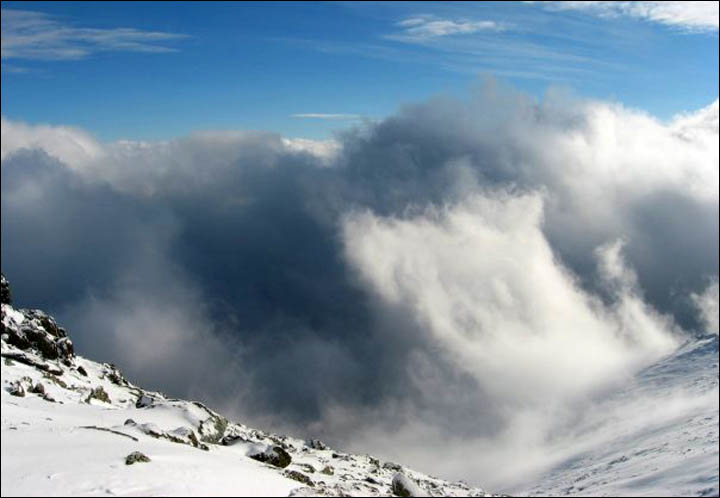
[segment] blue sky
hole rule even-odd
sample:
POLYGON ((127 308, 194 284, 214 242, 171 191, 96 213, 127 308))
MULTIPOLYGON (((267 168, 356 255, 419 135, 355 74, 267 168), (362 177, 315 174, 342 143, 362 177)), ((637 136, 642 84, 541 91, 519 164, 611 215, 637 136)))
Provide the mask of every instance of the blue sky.
POLYGON ((377 119, 390 114, 401 105, 440 94, 466 95, 490 75, 540 98, 549 87, 560 87, 579 95, 618 101, 666 119, 677 113, 701 108, 718 98, 718 2, 676 5, 639 2, 633 6, 600 2, 555 4, 551 2, 411 3, 278 3, 2 2, 2 116, 26 122, 71 125, 84 128, 102 139, 166 139, 199 130, 248 129, 277 131, 287 136, 323 139, 361 119, 377 119))

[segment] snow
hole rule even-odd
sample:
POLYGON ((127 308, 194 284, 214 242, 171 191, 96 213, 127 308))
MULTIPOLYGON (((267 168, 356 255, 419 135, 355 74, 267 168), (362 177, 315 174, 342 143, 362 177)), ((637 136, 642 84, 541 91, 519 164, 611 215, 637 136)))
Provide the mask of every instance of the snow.
POLYGON ((19 402, 6 400, 8 394, 3 392, 2 449, 2 495, 47 496, 97 495, 154 496, 158 495, 177 496, 286 496, 298 484, 281 476, 255 461, 236 457, 229 451, 204 452, 188 446, 147 438, 136 441, 108 432, 79 428, 91 425, 114 427, 122 424, 123 411, 98 409, 79 405, 61 405, 53 407, 52 416, 48 417, 47 402, 35 398, 19 402), (140 451, 151 458, 151 463, 126 466, 123 459, 134 451, 140 451))
POLYGON ((718 496, 718 398, 718 336, 711 335, 690 342, 668 357, 641 372, 621 391, 610 395, 598 404, 573 435, 573 450, 568 457, 560 461, 552 472, 526 487, 514 490, 521 495, 582 496, 718 496))

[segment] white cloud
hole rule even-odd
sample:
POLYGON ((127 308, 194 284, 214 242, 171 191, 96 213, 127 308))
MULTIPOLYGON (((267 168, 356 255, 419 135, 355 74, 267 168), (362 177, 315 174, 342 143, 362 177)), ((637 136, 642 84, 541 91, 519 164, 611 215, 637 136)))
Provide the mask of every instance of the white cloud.
POLYGON ((38 12, 21 10, 2 9, 2 34, 1 47, 2 59, 12 59, 72 60, 84 58, 94 53, 104 51, 145 52, 149 53, 172 52, 177 50, 166 43, 187 37, 183 34, 154 31, 145 31, 133 28, 121 28, 103 29, 83 27, 77 27, 64 23, 54 16, 38 12))
POLYGON ((401 309, 420 323, 437 344, 438 352, 453 359, 453 364, 472 375, 499 405, 538 403, 570 397, 632 370, 637 364, 670 351, 675 344, 672 323, 647 307, 637 295, 632 274, 624 267, 618 244, 604 249, 598 254, 608 280, 619 280, 614 307, 606 307, 579 289, 570 273, 559 264, 541 230, 543 202, 541 196, 487 192, 456 205, 430 209, 421 216, 406 219, 379 217, 369 212, 351 215, 345 221, 344 232, 347 257, 365 283, 390 307, 401 309))
POLYGON ((719 324, 720 320, 719 304, 720 296, 719 285, 716 279, 706 289, 702 294, 693 294, 691 297, 701 315, 702 321, 706 328, 705 332, 712 333, 718 335, 720 326, 719 324))
POLYGON ((401 33, 387 36, 387 38, 392 39, 408 41, 420 41, 438 37, 453 35, 470 34, 481 31, 500 31, 504 29, 503 25, 493 21, 485 20, 480 21, 468 20, 456 20, 444 19, 429 15, 419 15, 399 21, 396 26, 403 28, 401 33))
POLYGON ((619 2, 609 1, 569 1, 567 2, 537 2, 548 4, 554 9, 563 10, 570 9, 587 11, 602 16, 618 16, 623 15, 643 19, 694 32, 718 32, 719 14, 718 1, 623 1, 619 2))
POLYGON ((63 162, 72 168, 81 168, 85 165, 104 156, 103 146, 88 133, 80 129, 66 126, 28 125, 21 122, 11 121, 2 116, 0 130, 1 137, 0 154, 0 160, 4 161, 8 155, 22 149, 40 149, 63 162))
POLYGON ((0 156, 2 162, 19 151, 38 149, 60 161, 89 181, 109 182, 118 190, 139 192, 149 194, 155 192, 160 184, 174 183, 171 179, 180 174, 196 174, 194 166, 200 155, 207 171, 217 172, 232 166, 232 161, 252 153, 255 146, 275 156, 285 153, 307 153, 318 158, 323 166, 329 165, 342 149, 341 144, 333 140, 324 141, 301 138, 285 138, 275 134, 246 131, 213 131, 197 132, 188 137, 173 140, 151 142, 122 140, 106 143, 101 142, 85 131, 74 127, 45 125, 31 125, 2 117, 0 156))
POLYGON ((332 140, 313 140, 301 138, 283 138, 283 142, 286 147, 292 151, 305 152, 309 153, 323 160, 327 164, 337 157, 342 147, 339 142, 332 140))

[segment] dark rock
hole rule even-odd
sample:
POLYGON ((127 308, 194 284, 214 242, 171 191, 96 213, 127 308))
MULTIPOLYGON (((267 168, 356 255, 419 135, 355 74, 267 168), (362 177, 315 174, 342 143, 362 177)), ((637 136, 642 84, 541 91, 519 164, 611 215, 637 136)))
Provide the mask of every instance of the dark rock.
POLYGON ((19 325, 7 326, 3 325, 3 339, 9 344, 23 351, 33 348, 38 351, 43 358, 48 360, 69 359, 74 356, 74 348, 72 343, 63 331, 59 328, 51 317, 39 310, 21 310, 25 318, 24 322, 19 325))
POLYGON ((398 464, 391 462, 388 461, 383 463, 382 468, 388 470, 400 471, 402 470, 402 466, 398 464))
POLYGON ((415 482, 403 474, 398 472, 393 477, 391 487, 394 495, 402 497, 415 497, 428 495, 422 491, 415 482))
POLYGON ((65 335, 61 334, 61 330, 63 330, 58 328, 57 324, 54 319, 45 313, 40 313, 38 318, 42 327, 51 335, 57 338, 65 337, 65 335))
POLYGON ((125 460, 125 465, 131 465, 137 463, 146 463, 151 461, 149 457, 138 451, 135 451, 127 456, 125 460))
POLYGON ((22 385, 21 383, 16 381, 11 384, 8 389, 9 394, 15 396, 20 397, 24 397, 25 395, 25 390, 22 385))
POLYGON ((325 466, 320 472, 323 474, 331 476, 334 475, 334 468, 331 466, 325 466))
POLYGON ((284 475, 289 478, 297 481, 312 487, 316 484, 306 475, 301 472, 293 470, 288 471, 284 472, 284 475))
POLYGON ((34 348, 38 350, 45 359, 52 360, 56 360, 59 356, 59 352, 54 338, 43 329, 39 327, 35 327, 30 324, 21 326, 21 331, 30 342, 34 348))
POLYGON ((209 418, 200 423, 198 430, 202 442, 213 444, 217 444, 222 441, 229 423, 228 420, 221 416, 213 414, 213 413, 206 409, 211 414, 209 418))
POLYGON ((250 441, 246 438, 240 435, 230 434, 232 435, 227 435, 221 439, 220 444, 224 446, 231 446, 237 443, 246 443, 250 441))
POLYGON ((5 327, 3 324, 3 335, 6 335, 5 340, 8 344, 13 346, 23 351, 28 349, 32 347, 32 343, 30 341, 22 331, 23 330, 15 330, 10 327, 5 327))
POLYGON ((40 395, 44 395, 46 394, 44 385, 42 383, 38 383, 30 389, 29 388, 29 392, 40 395))
POLYGON ((272 446, 274 447, 267 448, 263 450, 250 452, 247 456, 258 461, 272 465, 276 467, 283 468, 287 467, 291 463, 292 459, 289 453, 279 446, 272 446))
POLYGON ((329 449, 327 445, 320 440, 318 439, 311 439, 307 441, 308 446, 313 449, 320 450, 325 450, 329 449))
POLYGON ((82 366, 78 366, 77 369, 78 373, 79 373, 82 375, 87 377, 88 375, 87 371, 82 366))
POLYGON ((3 274, 0 273, 0 303, 5 304, 12 305, 12 297, 10 289, 9 283, 3 274))
POLYGON ((111 382, 116 385, 123 386, 127 386, 127 382, 120 372, 115 369, 106 372, 106 378, 111 382))
POLYGON ((109 403, 111 402, 109 396, 102 386, 95 387, 97 388, 92 389, 85 401, 86 403, 90 403, 92 399, 95 399, 102 402, 109 403))

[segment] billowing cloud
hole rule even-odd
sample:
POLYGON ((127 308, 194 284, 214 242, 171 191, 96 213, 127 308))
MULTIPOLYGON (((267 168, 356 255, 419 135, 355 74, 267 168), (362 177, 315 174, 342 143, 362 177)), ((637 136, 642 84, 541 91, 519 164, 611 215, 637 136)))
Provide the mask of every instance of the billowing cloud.
POLYGON ((541 230, 542 202, 538 195, 515 195, 493 193, 470 198, 458 206, 432 209, 420 216, 408 219, 382 219, 368 213, 351 215, 345 222, 345 235, 348 258, 382 303, 407 314, 406 322, 415 322, 435 345, 437 354, 450 356, 450 362, 473 376, 486 392, 522 405, 537 397, 539 401, 587 391, 587 386, 631 366, 632 354, 654 356, 674 347, 669 320, 657 315, 636 298, 634 276, 624 267, 617 244, 601 249, 599 253, 603 280, 618 285, 613 307, 607 308, 581 290, 570 273, 558 263, 541 230))
POLYGON ((81 352, 119 364, 134 381, 207 401, 264 427, 323 437, 338 446, 376 452, 452 477, 499 483, 498 466, 520 480, 549 462, 541 457, 560 424, 580 418, 595 394, 666 352, 686 335, 706 332, 717 311, 717 286, 708 288, 718 277, 718 103, 667 123, 620 105, 548 95, 541 102, 491 83, 467 100, 437 99, 406 107, 387 119, 349 129, 331 143, 314 143, 261 132, 207 132, 161 142, 99 142, 81 130, 2 121, 2 263, 20 305, 45 307, 67 325, 81 352), (428 467, 442 459, 442 468, 428 467))
POLYGON ((106 51, 140 52, 151 53, 173 52, 177 50, 170 43, 186 37, 186 35, 175 33, 141 30, 134 28, 100 28, 78 27, 67 24, 55 16, 39 12, 11 9, 2 9, 2 59, 21 59, 66 60, 82 59, 94 53, 106 51))
POLYGON ((713 283, 709 284, 707 288, 701 293, 692 295, 693 301, 700 312, 705 329, 708 333, 719 334, 719 324, 720 320, 719 305, 719 286, 716 279, 713 283))

